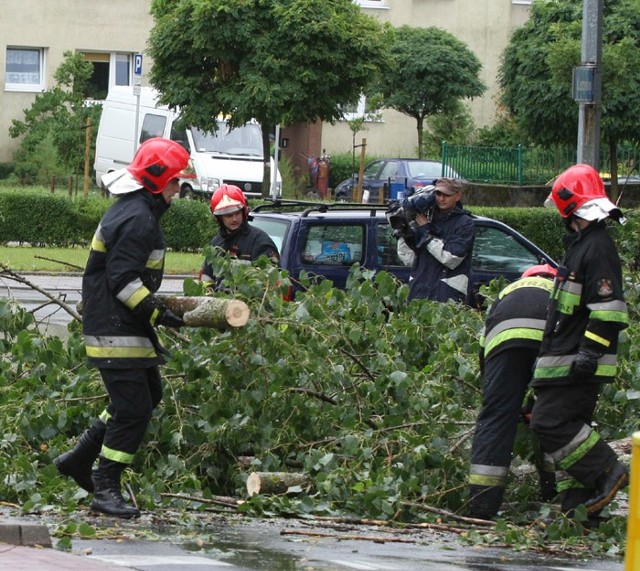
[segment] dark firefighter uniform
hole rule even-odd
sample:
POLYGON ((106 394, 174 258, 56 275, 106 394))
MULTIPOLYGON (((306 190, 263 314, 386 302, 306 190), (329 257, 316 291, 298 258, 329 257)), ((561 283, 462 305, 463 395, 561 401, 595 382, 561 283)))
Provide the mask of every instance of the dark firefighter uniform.
POLYGON ((469 298, 469 277, 475 233, 474 223, 469 213, 458 205, 450 212, 444 213, 436 210, 432 222, 416 229, 416 236, 405 238, 406 243, 416 254, 409 282, 409 299, 429 299, 434 301, 445 302, 450 299, 457 301, 467 302, 469 298))
MULTIPOLYGON (((522 414, 522 405, 542 339, 552 284, 551 280, 540 276, 524 277, 501 290, 488 312, 483 333, 480 340, 480 362, 483 375, 483 404, 477 418, 471 456, 468 511, 471 517, 490 519, 496 515, 502 502, 519 421, 522 414)), ((553 493, 553 466, 548 467, 548 472, 544 473, 540 462, 543 496, 547 500, 553 493)))
MULTIPOLYGON (((211 240, 210 245, 222 249, 232 257, 241 261, 250 262, 256 260, 263 255, 267 256, 274 264, 279 264, 280 259, 278 251, 273 241, 267 233, 260 229, 249 225, 245 219, 241 226, 234 232, 230 232, 223 224, 219 224, 219 233, 211 240)), ((211 264, 205 261, 200 272, 200 279, 204 286, 218 286, 211 264)))
POLYGON ((169 206, 161 196, 143 189, 122 196, 104 215, 94 235, 83 281, 83 331, 89 365, 99 367, 110 397, 109 415, 118 412, 112 417, 105 418, 110 427, 102 447, 101 456, 119 463, 130 464, 144 436, 151 413, 162 397, 161 381, 158 365, 164 362, 161 345, 152 326, 162 309, 151 302, 162 281, 164 265, 165 243, 159 223, 160 217, 169 206))
POLYGON ((628 324, 627 308, 623 298, 621 264, 616 250, 603 221, 592 223, 581 231, 567 236, 567 251, 563 267, 558 270, 550 303, 550 310, 540 355, 536 364, 532 383, 537 397, 532 411, 531 426, 538 436, 544 451, 551 456, 555 464, 558 490, 563 498, 563 510, 568 511, 594 494, 601 476, 611 471, 617 462, 617 456, 592 427, 592 417, 602 383, 610 383, 616 374, 618 335, 628 324), (576 375, 576 363, 592 355, 597 361, 596 374, 576 375))

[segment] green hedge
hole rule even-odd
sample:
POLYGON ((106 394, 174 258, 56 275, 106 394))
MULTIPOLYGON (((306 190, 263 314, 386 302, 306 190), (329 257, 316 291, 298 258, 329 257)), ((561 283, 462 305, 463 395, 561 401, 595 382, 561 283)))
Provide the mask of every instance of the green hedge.
MULTIPOLYGON (((13 189, 0 191, 0 244, 18 242, 41 246, 65 246, 89 244, 100 218, 113 202, 94 192, 88 197, 72 197, 62 194, 53 194, 43 189, 13 189)), ((525 236, 559 262, 563 256, 563 237, 565 233, 563 222, 554 209, 531 207, 484 207, 474 206, 469 209, 475 214, 497 219, 509 225, 525 236)), ((177 251, 199 252, 218 231, 206 202, 176 199, 161 221, 168 248, 177 251)), ((634 268, 640 267, 640 242, 637 238, 640 228, 640 216, 637 211, 628 211, 627 216, 628 223, 623 226, 611 225, 613 235, 619 245, 621 257, 634 268)), ((249 207, 255 207, 260 201, 252 201, 249 207)))
MULTIPOLYGON (((0 191, 0 244, 6 244, 10 242, 27 243, 37 246, 54 246, 63 247, 89 244, 101 217, 113 203, 113 199, 106 199, 94 192, 87 197, 72 197, 62 194, 53 194, 41 189, 12 189, 0 191)), ((207 204, 200 201, 190 201, 176 199, 162 220, 162 224, 168 248, 178 251, 200 251, 211 239, 217 231, 207 204)))

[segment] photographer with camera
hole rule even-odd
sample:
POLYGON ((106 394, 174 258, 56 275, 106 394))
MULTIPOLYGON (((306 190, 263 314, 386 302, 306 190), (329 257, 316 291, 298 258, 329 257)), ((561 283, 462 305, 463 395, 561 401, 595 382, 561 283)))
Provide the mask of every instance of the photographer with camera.
POLYGON ((456 301, 467 302, 469 297, 468 285, 475 231, 474 223, 469 212, 464 209, 461 202, 464 180, 444 177, 434 181, 433 187, 425 187, 403 201, 401 205, 387 212, 387 216, 399 241, 399 255, 409 266, 413 257, 409 286, 409 299, 429 299, 442 302, 452 299, 456 301), (414 256, 408 256, 401 250, 407 246, 414 256))

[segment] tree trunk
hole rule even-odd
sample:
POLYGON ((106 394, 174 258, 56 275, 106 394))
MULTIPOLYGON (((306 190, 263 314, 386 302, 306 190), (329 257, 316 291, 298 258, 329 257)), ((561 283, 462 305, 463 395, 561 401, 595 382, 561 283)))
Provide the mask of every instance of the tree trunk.
POLYGON ((176 314, 184 319, 186 325, 194 327, 208 327, 223 331, 232 328, 237 328, 245 326, 250 316, 250 309, 243 301, 232 299, 224 299, 202 296, 159 296, 168 308, 176 314))
POLYGON ((423 138, 424 126, 424 117, 420 116, 421 117, 416 117, 417 124, 418 146, 418 158, 423 160, 424 156, 423 138))
POLYGON ((250 497, 256 494, 282 494, 287 492, 292 486, 304 486, 309 484, 310 480, 307 474, 286 472, 274 472, 270 473, 264 472, 254 472, 249 475, 246 485, 247 491, 250 497))

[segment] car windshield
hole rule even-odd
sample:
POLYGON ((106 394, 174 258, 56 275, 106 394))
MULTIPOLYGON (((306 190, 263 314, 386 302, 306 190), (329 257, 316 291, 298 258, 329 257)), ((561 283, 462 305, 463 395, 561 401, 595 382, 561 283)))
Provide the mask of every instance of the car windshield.
POLYGON ((288 227, 288 224, 284 222, 260 217, 252 220, 250 224, 266 232, 273 241, 279 253, 282 254, 282 248, 288 227))
POLYGON ((222 153, 232 155, 238 155, 262 157, 262 137, 260 127, 254 123, 248 123, 244 126, 229 130, 226 122, 219 120, 217 133, 211 134, 192 127, 191 131, 197 152, 209 152, 222 153))
MULTIPOLYGON (((407 171, 410 177, 419 179, 422 178, 437 178, 443 176, 442 168, 443 169, 442 164, 438 162, 426 161, 407 161, 407 171)), ((445 167, 445 176, 454 177, 459 177, 450 167, 445 167)))

